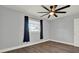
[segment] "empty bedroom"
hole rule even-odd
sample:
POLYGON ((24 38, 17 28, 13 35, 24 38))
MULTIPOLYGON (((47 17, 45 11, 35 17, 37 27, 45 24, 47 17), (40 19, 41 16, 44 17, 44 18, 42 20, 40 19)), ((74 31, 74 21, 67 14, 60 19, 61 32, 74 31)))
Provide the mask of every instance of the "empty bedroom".
POLYGON ((0 5, 0 53, 79 53, 79 5, 0 5))

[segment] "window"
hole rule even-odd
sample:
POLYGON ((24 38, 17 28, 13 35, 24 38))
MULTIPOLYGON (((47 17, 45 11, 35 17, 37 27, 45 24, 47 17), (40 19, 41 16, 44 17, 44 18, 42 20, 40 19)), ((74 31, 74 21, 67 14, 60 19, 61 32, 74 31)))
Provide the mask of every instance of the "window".
POLYGON ((40 32, 40 22, 32 20, 29 20, 29 28, 30 32, 40 32))

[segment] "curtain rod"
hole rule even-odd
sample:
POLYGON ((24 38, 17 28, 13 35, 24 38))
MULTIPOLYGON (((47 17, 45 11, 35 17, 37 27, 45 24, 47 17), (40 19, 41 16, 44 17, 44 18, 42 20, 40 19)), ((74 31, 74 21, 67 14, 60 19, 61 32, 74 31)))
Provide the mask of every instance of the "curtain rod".
POLYGON ((30 18, 40 20, 42 19, 39 19, 28 16, 30 18))
POLYGON ((35 18, 27 16, 30 18, 35 19, 35 18))

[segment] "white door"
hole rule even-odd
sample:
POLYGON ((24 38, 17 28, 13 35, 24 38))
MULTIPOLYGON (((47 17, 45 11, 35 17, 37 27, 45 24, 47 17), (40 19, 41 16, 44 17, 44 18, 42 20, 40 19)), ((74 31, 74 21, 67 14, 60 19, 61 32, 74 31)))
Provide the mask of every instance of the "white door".
POLYGON ((74 44, 75 46, 79 46, 79 18, 75 19, 74 20, 74 44))

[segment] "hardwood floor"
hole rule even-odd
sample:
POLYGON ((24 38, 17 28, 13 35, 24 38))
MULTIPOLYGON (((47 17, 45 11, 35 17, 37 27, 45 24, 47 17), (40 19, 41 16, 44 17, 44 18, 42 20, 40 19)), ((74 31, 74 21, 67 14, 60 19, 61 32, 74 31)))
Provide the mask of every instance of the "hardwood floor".
POLYGON ((77 47, 75 47, 73 46, 60 43, 51 41, 48 41, 46 42, 34 45, 27 47, 22 48, 10 51, 4 52, 7 53, 79 53, 79 48, 77 47))

